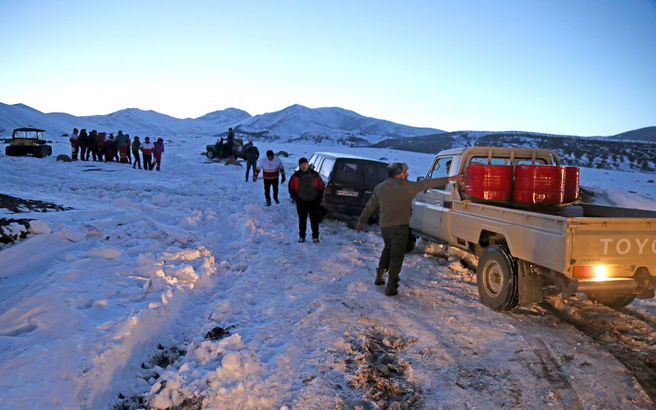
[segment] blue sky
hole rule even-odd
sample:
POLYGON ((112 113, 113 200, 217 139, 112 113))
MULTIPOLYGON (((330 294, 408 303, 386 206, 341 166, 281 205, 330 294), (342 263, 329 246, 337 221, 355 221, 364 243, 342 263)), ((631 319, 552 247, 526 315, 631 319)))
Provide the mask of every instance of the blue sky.
POLYGON ((296 103, 312 107, 339 106, 369 116, 406 124, 450 130, 518 130, 577 135, 611 135, 656 124, 656 0, 600 0, 340 1, 106 1, 59 1, 1 0, 0 5, 0 103, 23 103, 45 112, 65 112, 77 115, 105 114, 129 107, 153 110, 179 118, 194 117, 229 107, 241 108, 254 115, 279 110, 296 103))

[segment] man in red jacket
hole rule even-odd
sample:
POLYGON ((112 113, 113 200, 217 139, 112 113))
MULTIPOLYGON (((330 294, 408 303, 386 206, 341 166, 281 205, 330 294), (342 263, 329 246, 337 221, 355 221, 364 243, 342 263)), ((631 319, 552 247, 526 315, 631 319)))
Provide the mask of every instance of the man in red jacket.
POLYGON ((319 244, 319 224, 323 213, 320 205, 323 195, 323 183, 318 173, 312 169, 310 169, 306 158, 299 158, 299 169, 291 176, 288 186, 289 193, 292 200, 296 205, 299 218, 299 243, 305 242, 305 238, 307 226, 307 219, 309 214, 312 233, 313 243, 319 244))
POLYGON ((143 144, 141 144, 139 149, 143 152, 143 161, 144 169, 148 171, 153 169, 152 162, 152 155, 154 151, 154 144, 150 142, 150 138, 145 136, 145 140, 143 144))

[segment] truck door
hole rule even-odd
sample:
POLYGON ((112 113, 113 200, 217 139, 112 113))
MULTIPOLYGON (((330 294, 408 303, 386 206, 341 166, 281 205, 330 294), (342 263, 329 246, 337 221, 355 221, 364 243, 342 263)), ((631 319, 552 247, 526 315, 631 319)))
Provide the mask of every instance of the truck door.
MULTIPOLYGON (((424 191, 418 194, 413 201, 413 211, 410 226, 422 226, 422 231, 436 239, 448 240, 448 232, 446 228, 447 219, 442 220, 442 216, 448 209, 445 204, 445 199, 450 198, 450 193, 446 192, 447 184, 446 185, 424 191), (414 219, 417 223, 413 224, 414 219)), ((453 156, 439 156, 435 160, 426 177, 428 179, 444 177, 449 175, 450 167, 453 160, 453 156)))

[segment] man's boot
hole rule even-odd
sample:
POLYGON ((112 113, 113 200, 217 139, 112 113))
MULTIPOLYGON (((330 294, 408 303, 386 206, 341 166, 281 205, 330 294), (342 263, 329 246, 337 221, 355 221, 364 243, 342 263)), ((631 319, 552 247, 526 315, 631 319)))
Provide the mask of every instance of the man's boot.
POLYGON ((394 272, 389 272, 389 276, 386 288, 385 294, 388 296, 394 296, 398 294, 398 290, 399 274, 394 272))
POLYGON ((384 285, 385 283, 385 276, 387 269, 383 268, 378 268, 377 271, 377 273, 375 281, 375 285, 384 285))
POLYGON ((388 282, 387 287, 386 285, 385 295, 388 296, 394 296, 398 294, 398 285, 391 282, 388 282))

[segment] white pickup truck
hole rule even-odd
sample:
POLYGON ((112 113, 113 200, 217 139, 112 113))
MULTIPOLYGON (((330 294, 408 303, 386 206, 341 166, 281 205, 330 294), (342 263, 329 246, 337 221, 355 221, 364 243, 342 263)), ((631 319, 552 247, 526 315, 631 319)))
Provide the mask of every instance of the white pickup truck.
MULTIPOLYGON (((479 257, 477 272, 477 283, 481 301, 487 306, 498 311, 512 310, 517 306, 540 302, 547 293, 562 292, 566 297, 581 291, 592 299, 616 309, 626 306, 636 298, 653 298, 656 285, 656 212, 581 203, 543 210, 476 202, 465 198, 463 183, 451 182, 444 186, 422 192, 415 197, 410 225, 413 234, 426 240, 450 245, 475 254, 479 257)), ((447 150, 439 153, 426 174, 426 178, 434 178, 464 173, 469 164, 489 164, 512 165, 530 164, 559 165, 558 155, 550 150, 515 148, 474 147, 447 150)))

